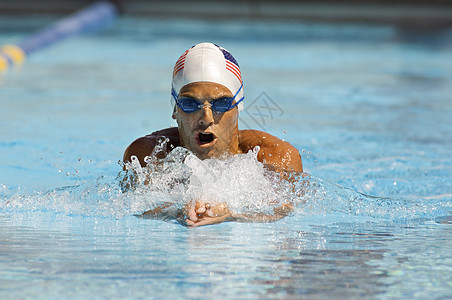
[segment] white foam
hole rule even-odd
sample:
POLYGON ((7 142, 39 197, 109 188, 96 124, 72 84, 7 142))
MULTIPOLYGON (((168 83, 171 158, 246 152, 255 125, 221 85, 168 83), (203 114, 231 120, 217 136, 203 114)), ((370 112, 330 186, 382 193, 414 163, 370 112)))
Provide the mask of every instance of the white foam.
POLYGON ((368 196, 346 188, 341 187, 312 176, 302 177, 308 174, 291 174, 290 180, 282 180, 279 174, 269 170, 257 160, 258 147, 248 153, 217 159, 201 160, 185 148, 177 148, 170 152, 166 158, 158 158, 159 147, 154 154, 146 158, 148 165, 142 169, 137 159, 132 159, 131 163, 125 164, 125 171, 121 171, 117 177, 100 177, 82 184, 52 190, 48 192, 26 193, 19 188, 11 189, 4 185, 0 186, 0 212, 34 212, 51 211, 71 215, 100 216, 118 218, 138 214, 170 203, 174 209, 181 209, 192 200, 200 200, 214 204, 225 203, 233 214, 250 214, 259 213, 272 214, 275 208, 286 203, 293 203, 296 209, 294 214, 303 214, 302 222, 311 221, 318 215, 328 216, 339 215, 348 220, 357 220, 364 218, 387 220, 403 220, 421 218, 431 218, 447 215, 452 208, 447 198, 442 201, 425 199, 421 202, 368 196))
POLYGON ((129 174, 128 181, 129 185, 133 186, 134 194, 146 195, 153 198, 157 196, 161 200, 153 203, 148 201, 149 204, 160 204, 168 202, 180 207, 191 201, 200 200, 213 204, 226 203, 232 213, 253 213, 260 212, 273 213, 273 208, 292 200, 287 197, 290 188, 288 184, 284 184, 277 174, 266 169, 257 159, 258 148, 245 154, 241 154, 220 159, 213 159, 201 160, 184 148, 176 148, 164 159, 159 161, 152 157, 147 158, 148 166, 142 169, 134 160, 126 167, 128 171, 136 175, 137 181, 133 183, 133 175, 129 174))

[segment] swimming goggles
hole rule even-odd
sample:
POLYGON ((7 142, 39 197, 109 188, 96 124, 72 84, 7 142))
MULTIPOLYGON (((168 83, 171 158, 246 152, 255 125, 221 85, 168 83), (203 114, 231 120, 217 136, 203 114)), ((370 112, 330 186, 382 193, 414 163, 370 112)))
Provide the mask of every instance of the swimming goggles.
POLYGON ((181 108, 185 113, 191 113, 196 111, 199 109, 210 106, 212 110, 217 113, 223 113, 228 111, 237 106, 240 102, 244 100, 244 97, 237 101, 236 103, 232 104, 238 94, 242 88, 243 83, 233 97, 224 97, 220 99, 212 101, 208 104, 202 104, 198 101, 192 98, 188 97, 178 97, 173 88, 171 92, 177 106, 181 108))

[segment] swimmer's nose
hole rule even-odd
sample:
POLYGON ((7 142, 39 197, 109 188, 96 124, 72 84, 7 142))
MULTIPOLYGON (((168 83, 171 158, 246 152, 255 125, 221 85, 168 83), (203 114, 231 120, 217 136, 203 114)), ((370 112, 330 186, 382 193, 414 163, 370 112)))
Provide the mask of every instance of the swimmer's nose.
POLYGON ((201 116, 199 121, 201 125, 208 127, 214 123, 213 113, 211 108, 210 105, 206 105, 201 108, 201 116))

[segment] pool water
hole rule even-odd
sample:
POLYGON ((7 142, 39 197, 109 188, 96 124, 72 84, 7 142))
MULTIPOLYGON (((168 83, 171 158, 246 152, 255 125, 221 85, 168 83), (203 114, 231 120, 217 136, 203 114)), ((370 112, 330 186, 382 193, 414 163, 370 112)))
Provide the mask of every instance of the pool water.
MULTIPOLYGON (((0 76, 0 294, 0 298, 95 298, 167 298, 320 299, 330 297, 339 299, 452 298, 452 134, 452 30, 422 33, 385 26, 228 21, 152 20, 124 17, 107 30, 99 33, 72 38, 32 55, 23 66, 0 76), (182 176, 186 181, 197 174, 197 185, 184 184, 176 189, 170 189, 162 183, 122 194, 120 183, 125 174, 118 162, 130 142, 157 129, 176 125, 171 118, 170 81, 173 63, 186 48, 203 41, 211 41, 231 51, 240 64, 245 84, 245 108, 240 117, 240 127, 264 130, 288 141, 301 151, 307 179, 301 179, 294 190, 306 192, 302 197, 288 194, 286 187, 273 187, 274 182, 251 153, 225 161, 200 162, 193 159, 187 174, 178 162, 171 164, 163 176, 182 176), (145 220, 132 216, 169 199, 178 201, 200 188, 209 189, 210 196, 223 197, 238 211, 245 208, 254 211, 272 209, 262 199, 287 197, 296 202, 296 212, 276 223, 229 223, 192 229, 185 228, 175 221, 145 220)), ((54 16, 23 19, 0 16, 0 44, 17 42, 36 29, 58 19, 54 16)))

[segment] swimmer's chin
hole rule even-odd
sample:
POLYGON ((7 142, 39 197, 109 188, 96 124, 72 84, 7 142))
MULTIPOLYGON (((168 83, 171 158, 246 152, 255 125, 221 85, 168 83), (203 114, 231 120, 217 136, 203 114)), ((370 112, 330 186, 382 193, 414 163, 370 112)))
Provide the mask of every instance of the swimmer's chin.
POLYGON ((196 144, 195 147, 190 147, 190 149, 189 150, 201 160, 215 158, 223 158, 228 156, 232 154, 227 151, 223 151, 219 149, 213 145, 209 147, 203 146, 205 147, 200 147, 196 144))
POLYGON ((211 142, 205 143, 204 143, 197 141, 197 146, 201 149, 210 149, 214 148, 218 140, 218 138, 214 138, 211 142))

